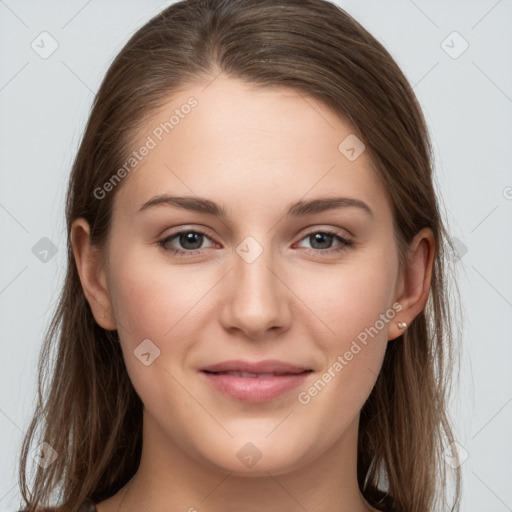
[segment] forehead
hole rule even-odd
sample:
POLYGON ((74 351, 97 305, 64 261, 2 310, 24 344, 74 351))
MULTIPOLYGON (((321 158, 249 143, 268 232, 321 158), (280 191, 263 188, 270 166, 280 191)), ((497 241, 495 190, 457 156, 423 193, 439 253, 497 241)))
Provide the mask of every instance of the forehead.
POLYGON ((205 196, 225 204, 261 211, 262 205, 289 203, 306 196, 334 193, 353 196, 373 204, 375 210, 388 208, 383 188, 354 127, 317 100, 289 88, 260 88, 238 80, 219 77, 210 83, 191 86, 173 95, 163 107, 146 119, 139 128, 133 146, 135 151, 145 145, 150 148, 131 170, 128 179, 116 196, 116 203, 131 205, 133 211, 152 195, 167 193, 205 196))

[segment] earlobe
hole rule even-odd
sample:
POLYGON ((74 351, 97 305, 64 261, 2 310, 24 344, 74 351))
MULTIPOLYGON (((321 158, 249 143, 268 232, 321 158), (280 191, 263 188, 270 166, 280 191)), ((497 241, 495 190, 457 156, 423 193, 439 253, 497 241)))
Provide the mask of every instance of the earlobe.
POLYGON ((105 269, 101 251, 97 248, 90 245, 90 230, 88 222, 84 218, 79 218, 73 222, 71 230, 71 240, 75 262, 84 294, 90 306, 96 321, 103 328, 109 330, 116 330, 116 324, 112 312, 112 306, 106 278, 106 269, 105 269))
POLYGON ((392 340, 404 333, 406 328, 410 325, 414 318, 424 309, 427 302, 430 290, 431 280, 435 251, 435 241, 433 233, 430 228, 424 228, 416 234, 408 249, 406 264, 401 279, 400 293, 395 300, 401 304, 402 308, 396 319, 396 323, 392 324, 388 332, 388 340, 392 340))

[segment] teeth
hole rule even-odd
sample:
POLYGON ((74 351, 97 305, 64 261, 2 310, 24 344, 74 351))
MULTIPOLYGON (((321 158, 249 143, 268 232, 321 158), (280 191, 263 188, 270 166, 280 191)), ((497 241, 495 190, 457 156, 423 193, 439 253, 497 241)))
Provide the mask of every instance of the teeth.
POLYGON ((241 371, 228 371, 224 372, 220 372, 225 374, 230 375, 246 378, 267 378, 275 376, 279 374, 269 373, 265 373, 257 374, 241 371))

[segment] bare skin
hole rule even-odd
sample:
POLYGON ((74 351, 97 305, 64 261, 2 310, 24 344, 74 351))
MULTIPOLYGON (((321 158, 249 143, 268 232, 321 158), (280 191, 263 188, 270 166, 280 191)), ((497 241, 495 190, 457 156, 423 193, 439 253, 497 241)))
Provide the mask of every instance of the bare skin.
POLYGON ((137 511, 259 512, 264 511, 352 512, 375 511, 360 494, 356 476, 358 423, 360 413, 381 368, 386 346, 402 333, 396 322, 410 322, 426 307, 435 245, 430 229, 421 230, 411 244, 405 270, 399 273, 390 204, 365 151, 351 162, 337 147, 355 129, 314 99, 288 89, 256 89, 238 80, 219 77, 206 88, 204 84, 190 87, 170 98, 167 106, 141 126, 135 147, 140 147, 158 124, 193 96, 199 102, 143 159, 116 191, 111 229, 105 255, 88 245, 89 225, 81 218, 73 223, 72 244, 83 288, 97 322, 105 329, 118 329, 128 374, 144 404, 143 450, 140 467, 133 479, 112 497, 97 504, 98 512, 137 511), (311 369, 302 385, 270 400, 254 403, 229 398, 212 387, 199 369, 229 359, 256 361, 273 358, 311 369), (208 198, 226 209, 226 218, 162 204, 138 211, 146 201, 163 194, 208 198), (296 217, 284 215, 291 203, 338 195, 365 202, 373 214, 358 206, 346 206, 296 217), (161 351, 148 367, 133 353, 145 338, 161 351), (366 328, 380 326, 356 354, 352 343, 366 328), (330 369, 331 379, 317 393, 307 391, 330 369), (241 448, 260 458, 253 466, 242 461, 241 448), (182 228, 199 235, 191 239, 175 235, 182 228), (165 239, 167 247, 185 252, 176 255, 158 244, 165 239), (332 368, 340 355, 345 363, 339 371, 332 368), (318 239, 312 234, 334 232, 331 238, 318 239), (377 324, 383 313, 392 318, 377 324), (337 235, 354 243, 346 246, 337 235), (250 263, 245 255, 258 256, 250 263))

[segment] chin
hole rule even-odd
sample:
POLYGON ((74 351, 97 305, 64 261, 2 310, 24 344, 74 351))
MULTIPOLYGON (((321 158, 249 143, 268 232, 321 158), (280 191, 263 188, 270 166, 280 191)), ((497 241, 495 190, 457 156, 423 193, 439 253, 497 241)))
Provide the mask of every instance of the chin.
POLYGON ((215 452, 202 453, 202 457, 208 464, 223 472, 229 472, 237 476, 268 477, 268 473, 275 475, 288 473, 298 469, 314 458, 314 454, 307 452, 300 439, 293 440, 288 437, 285 441, 277 436, 273 439, 265 438, 266 433, 259 438, 251 440, 246 436, 215 442, 215 452))

